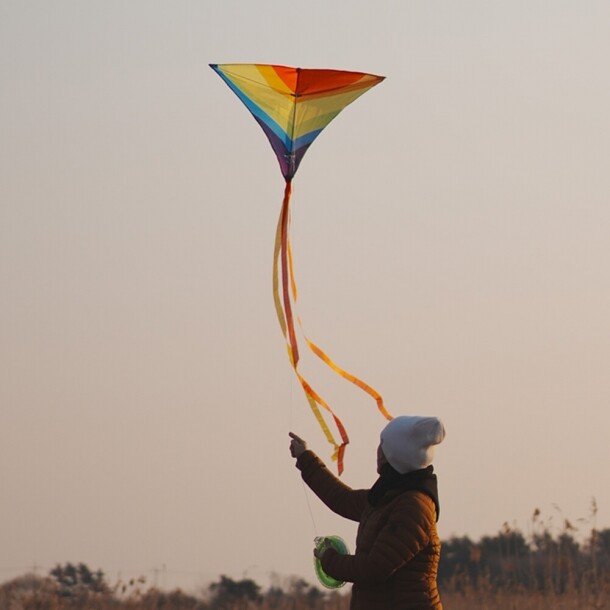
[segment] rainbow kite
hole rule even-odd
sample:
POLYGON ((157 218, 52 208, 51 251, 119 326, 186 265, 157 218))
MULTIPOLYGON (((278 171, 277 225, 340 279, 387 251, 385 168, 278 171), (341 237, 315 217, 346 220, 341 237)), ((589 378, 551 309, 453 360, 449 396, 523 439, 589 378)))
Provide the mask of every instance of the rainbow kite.
MULTIPOLYGON (((210 64, 250 111, 265 133, 276 155, 286 183, 281 211, 277 227, 273 265, 273 294, 278 319, 286 341, 289 359, 313 412, 327 439, 334 447, 332 459, 337 462, 339 475, 343 470, 344 452, 349 439, 344 426, 329 406, 313 389, 299 371, 299 351, 295 327, 295 318, 302 332, 301 322, 295 311, 297 296, 289 235, 291 182, 306 151, 319 134, 344 108, 381 81, 384 77, 357 72, 320 69, 307 69, 257 64, 210 64), (329 413, 336 425, 341 441, 336 442, 320 410, 320 406, 329 413), (281 297, 279 278, 281 266, 281 297)), ((379 410, 388 420, 393 419, 384 406, 382 397, 370 386, 338 366, 316 345, 304 336, 310 350, 339 375, 356 385, 375 399, 379 410)))

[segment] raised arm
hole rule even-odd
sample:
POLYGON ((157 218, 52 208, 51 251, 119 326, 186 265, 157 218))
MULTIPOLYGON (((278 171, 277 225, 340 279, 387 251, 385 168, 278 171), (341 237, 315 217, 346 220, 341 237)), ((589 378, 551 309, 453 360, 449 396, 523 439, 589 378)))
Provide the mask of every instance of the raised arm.
POLYGON ((347 519, 359 521, 367 501, 367 490, 354 490, 344 484, 330 472, 314 452, 308 449, 305 441, 292 432, 290 433, 291 441, 290 448, 292 456, 297 458, 296 465, 299 470, 304 481, 321 500, 334 512, 347 519))

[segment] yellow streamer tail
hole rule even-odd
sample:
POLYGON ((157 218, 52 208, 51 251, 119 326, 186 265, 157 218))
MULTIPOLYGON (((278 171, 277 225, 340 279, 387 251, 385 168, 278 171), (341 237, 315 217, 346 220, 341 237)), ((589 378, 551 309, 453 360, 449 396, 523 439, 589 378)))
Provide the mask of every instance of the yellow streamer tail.
MULTIPOLYGON (((273 260, 273 296, 277 317, 286 342, 289 360, 299 381, 314 415, 328 441, 333 447, 332 461, 336 461, 339 475, 343 473, 345 449, 350 439, 342 423, 325 400, 315 392, 309 383, 298 370, 299 352, 294 322, 297 297, 297 290, 293 266, 292 248, 290 242, 290 199, 292 190, 291 181, 287 180, 279 219, 276 231, 273 260), (339 444, 335 439, 321 412, 321 408, 327 411, 332 418, 342 440, 339 444), (280 267, 281 269, 281 291, 280 288, 280 267)), ((381 395, 370 386, 355 376, 336 365, 323 350, 304 335, 301 319, 297 315, 296 319, 310 350, 332 370, 370 395, 376 401, 379 411, 390 421, 392 417, 385 407, 381 395)))

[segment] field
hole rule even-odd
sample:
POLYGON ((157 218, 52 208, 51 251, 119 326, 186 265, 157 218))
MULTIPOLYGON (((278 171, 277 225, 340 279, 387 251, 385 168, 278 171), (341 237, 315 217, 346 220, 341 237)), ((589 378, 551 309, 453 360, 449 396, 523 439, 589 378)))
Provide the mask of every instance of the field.
MULTIPOLYGON (((475 542, 466 537, 444 540, 438 579, 444 610, 610 610, 610 529, 598 530, 589 523, 584 537, 565 519, 559 532, 541 519, 539 511, 535 511, 528 537, 506 524, 498 534, 475 542)), ((332 591, 323 590, 297 577, 265 590, 251 579, 236 580, 220 575, 218 581, 196 594, 189 594, 180 590, 164 591, 149 586, 144 578, 110 584, 102 571, 92 571, 85 564, 58 565, 45 577, 26 574, 0 585, 0 610, 349 610, 349 588, 332 591)), ((591 519, 594 523, 596 509, 593 504, 591 519)))
MULTIPOLYGON (((188 595, 178 590, 165 592, 153 589, 139 590, 134 584, 128 585, 125 592, 112 591, 99 593, 84 591, 68 596, 59 595, 56 585, 48 580, 26 575, 5 584, 0 590, 0 610, 7 610, 174 610, 349 610, 349 594, 327 593, 307 588, 301 591, 268 591, 251 600, 246 597, 217 597, 188 595)), ((442 592, 443 607, 449 610, 610 610, 610 581, 607 577, 604 582, 595 587, 569 590, 559 593, 542 590, 537 592, 513 590, 507 588, 495 589, 488 583, 483 583, 478 587, 443 587, 442 592)))

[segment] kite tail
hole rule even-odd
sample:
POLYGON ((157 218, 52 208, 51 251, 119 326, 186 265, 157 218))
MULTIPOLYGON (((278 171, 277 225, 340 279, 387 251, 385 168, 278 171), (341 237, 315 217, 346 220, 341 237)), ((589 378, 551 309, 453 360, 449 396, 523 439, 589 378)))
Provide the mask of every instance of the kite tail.
POLYGON ((286 318, 288 333, 288 338, 292 354, 292 362, 294 367, 297 367, 299 359, 299 354, 293 318, 289 284, 290 277, 290 268, 288 264, 290 208, 290 200, 292 188, 290 179, 286 183, 280 218, 281 265, 282 275, 282 293, 284 310, 286 318))
POLYGON ((349 438, 342 423, 324 399, 314 391, 310 384, 301 374, 298 369, 299 353, 295 329, 291 295, 296 295, 296 285, 292 271, 292 259, 289 235, 291 182, 287 181, 280 215, 277 226, 273 262, 273 295, 276 312, 280 326, 286 342, 288 357, 306 397, 312 411, 326 438, 334 449, 331 459, 336 461, 339 475, 343 472, 343 461, 346 446, 349 442, 349 438), (321 412, 320 407, 329 412, 341 437, 340 444, 336 441, 321 412), (282 286, 280 290, 280 265, 281 269, 282 286))
MULTIPOLYGON (((392 420, 393 416, 389 413, 384 404, 382 396, 372 387, 357 377, 337 365, 323 350, 307 337, 304 331, 301 319, 297 314, 297 321, 307 344, 311 351, 336 373, 348 381, 354 384, 372 397, 376 401, 378 409, 387 420, 392 420)), ((294 303, 296 304, 297 298, 297 294, 296 283, 294 279, 294 275, 290 242, 288 242, 288 260, 290 272, 292 294, 294 303)))
MULTIPOLYGON (((336 373, 348 381, 349 381, 371 396, 376 402, 379 412, 388 420, 392 420, 393 417, 386 408, 382 397, 376 390, 362 380, 337 365, 321 348, 308 338, 304 331, 301 319, 297 314, 297 321, 307 344, 311 351, 336 373)), ((297 297, 297 290, 294 276, 292 252, 290 241, 287 242, 289 271, 293 301, 296 307, 297 297)))
POLYGON ((335 372, 361 389, 372 397, 376 401, 378 409, 387 420, 392 420, 393 416, 389 413, 384 404, 382 396, 373 388, 357 377, 341 368, 333 362, 323 350, 306 337, 304 337, 311 351, 330 367, 335 372))
MULTIPOLYGON (((274 301, 280 326, 287 343, 288 356, 312 410, 328 441, 335 448, 331 459, 337 462, 339 475, 343 472, 343 463, 345 451, 349 439, 343 424, 323 398, 317 394, 298 370, 299 353, 294 322, 297 298, 297 290, 293 265, 292 249, 290 242, 290 209, 291 181, 287 179, 282 207, 276 233, 273 272, 273 287, 274 301), (321 413, 320 407, 327 411, 332 417, 341 438, 340 445, 336 442, 321 413), (281 298, 279 287, 279 266, 281 262, 282 287, 281 298)), ((376 401, 378 409, 386 419, 391 420, 392 416, 385 407, 382 396, 370 386, 360 379, 337 365, 325 352, 305 335, 300 317, 296 314, 296 320, 310 350, 327 365, 330 369, 368 394, 376 401)))

